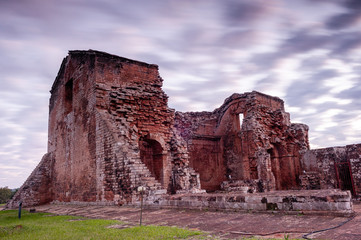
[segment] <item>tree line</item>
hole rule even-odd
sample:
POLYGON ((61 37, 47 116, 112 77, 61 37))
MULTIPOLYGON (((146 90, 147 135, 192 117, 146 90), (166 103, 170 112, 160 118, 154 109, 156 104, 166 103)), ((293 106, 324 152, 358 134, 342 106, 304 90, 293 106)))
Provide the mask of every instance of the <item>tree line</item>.
POLYGON ((18 189, 13 190, 8 188, 9 187, 0 187, 0 204, 8 203, 6 202, 11 199, 17 191, 18 189))

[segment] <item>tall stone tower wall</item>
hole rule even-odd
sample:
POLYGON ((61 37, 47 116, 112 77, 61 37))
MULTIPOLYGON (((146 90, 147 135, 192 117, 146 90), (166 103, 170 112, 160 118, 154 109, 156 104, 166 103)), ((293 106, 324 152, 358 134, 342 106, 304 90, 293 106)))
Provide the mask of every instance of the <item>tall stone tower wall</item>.
MULTIPOLYGON (((24 206, 44 203, 52 201, 63 202, 91 202, 101 204, 121 204, 132 203, 139 200, 138 186, 144 186, 147 190, 148 201, 156 200, 157 196, 170 192, 195 190, 200 189, 199 177, 189 166, 184 143, 173 131, 174 110, 167 107, 168 96, 161 90, 162 80, 158 71, 158 66, 128 59, 101 52, 89 50, 90 51, 70 51, 68 56, 64 59, 56 79, 52 87, 49 108, 48 153, 40 164, 32 175, 24 184, 16 199, 23 199, 24 206), (23 196, 29 196, 25 199, 39 199, 37 200, 25 200, 23 196), (46 197, 39 198, 39 194, 46 197)), ((15 198, 10 205, 16 205, 15 198)))
POLYGON ((52 178, 53 190, 53 200, 62 201, 95 201, 97 176, 96 175, 96 117, 95 119, 96 105, 95 85, 96 79, 94 57, 88 54, 71 54, 64 59, 60 70, 51 90, 51 95, 49 109, 48 152, 53 154, 55 161, 54 161, 52 178))

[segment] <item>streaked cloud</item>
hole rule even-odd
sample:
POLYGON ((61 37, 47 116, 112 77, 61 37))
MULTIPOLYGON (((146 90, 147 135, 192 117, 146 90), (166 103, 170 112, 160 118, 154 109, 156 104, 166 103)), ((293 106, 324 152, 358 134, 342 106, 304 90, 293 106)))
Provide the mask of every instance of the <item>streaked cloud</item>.
POLYGON ((297 1, 275 0, 239 0, 160 1, 70 0, 60 1, 22 0, 16 1, 2 0, 0 4, 0 106, 3 110, 0 116, 0 186, 19 187, 46 152, 49 91, 63 59, 69 50, 79 50, 95 49, 126 57, 159 65, 165 91, 169 96, 169 106, 182 111, 211 111, 222 104, 224 99, 232 94, 255 90, 283 98, 293 121, 301 122, 310 125, 310 142, 313 147, 326 147, 361 142, 360 115, 361 97, 361 20, 361 2, 357 0, 303 0, 297 1))
POLYGON ((345 12, 343 12, 337 15, 332 16, 326 23, 327 27, 331 29, 336 30, 353 26, 360 22, 361 20, 361 4, 359 0, 342 0, 344 1, 339 1, 341 6, 345 7, 345 12))

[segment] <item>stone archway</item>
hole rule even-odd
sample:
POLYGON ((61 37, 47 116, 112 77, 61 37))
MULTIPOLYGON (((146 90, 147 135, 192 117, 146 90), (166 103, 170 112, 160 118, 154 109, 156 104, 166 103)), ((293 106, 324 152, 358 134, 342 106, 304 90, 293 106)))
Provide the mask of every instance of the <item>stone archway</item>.
POLYGON ((164 167, 163 160, 163 148, 159 142, 155 140, 150 139, 146 139, 144 140, 140 140, 139 142, 140 152, 140 156, 141 160, 147 167, 155 179, 162 183, 163 183, 163 171, 164 167))

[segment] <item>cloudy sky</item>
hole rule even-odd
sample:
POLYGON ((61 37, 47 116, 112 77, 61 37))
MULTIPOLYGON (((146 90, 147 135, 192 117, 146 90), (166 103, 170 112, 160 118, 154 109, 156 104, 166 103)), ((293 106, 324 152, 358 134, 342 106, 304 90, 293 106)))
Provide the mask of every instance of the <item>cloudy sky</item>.
POLYGON ((286 111, 290 112, 292 122, 300 122, 309 125, 310 141, 312 148, 344 145, 361 142, 361 0, 151 0, 59 0, 0 0, 0 182, 0 186, 19 187, 25 180, 46 152, 49 91, 59 69, 62 60, 70 50, 83 50, 94 49, 137 60, 158 64, 164 81, 164 90, 169 96, 169 106, 181 111, 210 111, 222 104, 224 99, 235 92, 241 93, 254 90, 280 97, 285 101, 286 111))

